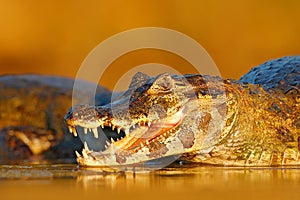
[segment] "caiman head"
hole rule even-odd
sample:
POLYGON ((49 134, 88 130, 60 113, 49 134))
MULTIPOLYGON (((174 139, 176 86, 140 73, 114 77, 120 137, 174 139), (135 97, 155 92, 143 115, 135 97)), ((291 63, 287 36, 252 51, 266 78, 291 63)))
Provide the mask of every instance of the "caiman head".
POLYGON ((96 106, 80 105, 72 107, 65 117, 66 122, 69 127, 70 132, 76 135, 78 134, 93 135, 94 138, 86 142, 81 156, 77 151, 77 159, 79 164, 85 166, 108 166, 133 165, 150 161, 165 157, 176 156, 177 158, 183 154, 196 154, 207 151, 226 134, 223 128, 227 118, 229 118, 227 106, 228 101, 224 89, 224 81, 217 77, 206 77, 199 75, 186 75, 182 76, 174 75, 162 74, 156 77, 150 77, 142 73, 137 73, 133 78, 128 90, 108 104, 103 106, 96 106), (106 141, 99 142, 98 150, 92 149, 89 144, 101 137, 106 141), (107 133, 108 128, 110 133, 107 133))

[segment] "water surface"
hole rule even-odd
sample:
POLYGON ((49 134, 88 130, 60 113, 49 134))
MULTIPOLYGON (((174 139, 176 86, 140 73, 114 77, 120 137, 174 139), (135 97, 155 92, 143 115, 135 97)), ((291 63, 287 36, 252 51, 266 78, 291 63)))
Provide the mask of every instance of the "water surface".
POLYGON ((86 169, 80 168, 74 164, 38 164, 36 165, 2 165, 0 168, 0 189, 1 199, 52 199, 121 199, 178 199, 182 200, 197 199, 300 199, 300 168, 296 167, 280 168, 282 167, 268 168, 244 168, 201 166, 196 167, 192 166, 184 166, 177 168, 171 167, 147 173, 145 172, 126 172, 110 173, 92 168, 86 169))

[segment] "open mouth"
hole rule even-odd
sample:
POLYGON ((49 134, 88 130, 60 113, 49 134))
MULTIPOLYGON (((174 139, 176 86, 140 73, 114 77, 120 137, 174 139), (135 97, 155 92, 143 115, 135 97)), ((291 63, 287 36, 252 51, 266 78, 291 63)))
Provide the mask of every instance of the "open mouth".
POLYGON ((116 124, 112 124, 112 120, 107 120, 99 121, 97 126, 91 126, 91 124, 81 125, 83 124, 72 126, 68 126, 71 133, 75 136, 80 136, 85 145, 85 147, 82 152, 82 156, 76 151, 77 157, 86 157, 90 156, 97 154, 105 155, 114 154, 121 151, 125 151, 128 153, 134 153, 145 147, 149 147, 153 144, 158 142, 162 143, 171 135, 177 131, 178 127, 182 121, 183 117, 183 110, 179 110, 178 112, 161 120, 150 121, 144 122, 140 122, 130 127, 121 127, 116 124))

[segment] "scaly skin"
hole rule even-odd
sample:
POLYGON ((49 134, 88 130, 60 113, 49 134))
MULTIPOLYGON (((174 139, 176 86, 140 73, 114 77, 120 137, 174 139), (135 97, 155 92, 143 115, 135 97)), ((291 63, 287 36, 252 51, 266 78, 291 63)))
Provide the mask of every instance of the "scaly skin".
MULTIPOLYGON (((23 159, 27 159, 33 156, 42 155, 46 158, 74 158, 74 150, 82 148, 82 143, 78 138, 74 139, 67 134, 68 130, 63 120, 65 114, 72 104, 72 96, 74 80, 67 78, 55 76, 31 75, 8 75, 0 76, 0 163, 17 162, 22 162, 23 159)), ((105 103, 109 102, 110 92, 99 86, 98 91, 105 98, 98 99, 98 103, 105 103)), ((85 91, 83 90, 79 92, 84 96, 85 91)))
POLYGON ((96 138, 102 134, 101 127, 112 128, 120 135, 106 141, 107 145, 99 152, 89 148, 89 140, 81 154, 77 153, 77 162, 83 166, 115 166, 134 165, 169 156, 180 156, 180 160, 202 163, 221 165, 240 166, 300 165, 300 112, 299 103, 300 57, 286 57, 266 63, 250 72, 239 81, 229 80, 223 80, 218 77, 195 75, 188 75, 180 76, 164 74, 152 78, 140 73, 135 75, 129 88, 124 94, 109 104, 102 106, 92 106, 80 105, 73 107, 65 117, 66 122, 72 131, 82 135, 93 134, 96 138), (263 81, 264 76, 267 80, 271 73, 275 81, 263 81), (255 79, 256 75, 261 79, 255 79))

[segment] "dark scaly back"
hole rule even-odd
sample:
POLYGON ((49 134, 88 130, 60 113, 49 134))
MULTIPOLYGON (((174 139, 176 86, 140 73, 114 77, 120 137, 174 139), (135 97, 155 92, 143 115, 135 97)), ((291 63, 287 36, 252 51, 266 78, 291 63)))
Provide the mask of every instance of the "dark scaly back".
POLYGON ((249 72, 240 78, 240 82, 245 82, 253 84, 260 84, 264 89, 268 91, 275 90, 281 90, 285 93, 289 93, 292 89, 297 91, 299 95, 300 81, 300 56, 287 56, 282 58, 271 60, 251 69, 249 72))

